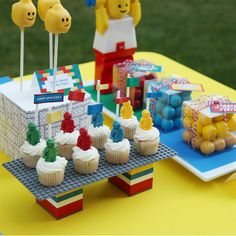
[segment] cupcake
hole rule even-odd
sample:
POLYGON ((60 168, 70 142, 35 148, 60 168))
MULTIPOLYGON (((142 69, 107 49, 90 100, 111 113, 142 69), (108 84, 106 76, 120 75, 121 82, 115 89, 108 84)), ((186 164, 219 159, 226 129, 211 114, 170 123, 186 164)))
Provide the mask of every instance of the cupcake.
POLYGON ((105 157, 107 161, 108 162, 114 164, 123 164, 127 162, 128 162, 130 154, 130 144, 128 140, 129 139, 124 139, 124 133, 119 122, 115 121, 113 125, 113 127, 110 138, 106 144, 105 145, 105 157))
POLYGON ((134 134, 138 126, 138 121, 136 117, 136 116, 133 115, 133 109, 129 100, 128 102, 124 103, 121 109, 121 118, 119 118, 119 121, 124 131, 124 137, 128 139, 132 140, 134 136, 134 134))
POLYGON ((103 120, 103 116, 101 113, 92 116, 92 123, 89 127, 88 129, 88 133, 90 136, 92 140, 93 146, 98 149, 104 149, 104 145, 107 141, 109 137, 110 133, 110 128, 104 125, 103 126, 104 118, 103 120))
POLYGON ((45 186, 55 186, 59 185, 63 182, 64 178, 65 168, 68 162, 64 157, 61 157, 57 155, 57 149, 55 141, 52 139, 48 139, 47 142, 47 146, 44 150, 43 155, 39 160, 36 167, 38 178, 40 183, 45 186))
POLYGON ((97 171, 99 162, 99 154, 96 148, 92 146, 91 147, 92 141, 88 133, 87 129, 81 127, 80 132, 80 136, 78 137, 77 146, 73 148, 73 161, 75 170, 79 173, 84 174, 91 174, 97 171))
POLYGON ((46 146, 46 141, 40 138, 40 133, 37 127, 33 122, 32 124, 32 122, 28 124, 28 128, 26 140, 20 149, 21 154, 24 165, 30 168, 35 168, 37 163, 41 156, 46 146))
POLYGON ((149 155, 153 155, 157 153, 160 141, 160 134, 157 128, 153 127, 152 124, 152 119, 150 116, 150 112, 146 110, 145 109, 142 113, 142 117, 140 121, 139 126, 136 131, 134 135, 134 139, 135 147, 136 151, 142 155, 148 156, 149 155))
POLYGON ((55 140, 57 144, 59 157, 60 156, 62 156, 69 160, 72 159, 73 149, 76 145, 77 139, 79 135, 79 132, 74 130, 75 128, 74 121, 72 118, 71 114, 68 112, 67 111, 64 115, 64 119, 61 124, 61 131, 55 135, 55 140))

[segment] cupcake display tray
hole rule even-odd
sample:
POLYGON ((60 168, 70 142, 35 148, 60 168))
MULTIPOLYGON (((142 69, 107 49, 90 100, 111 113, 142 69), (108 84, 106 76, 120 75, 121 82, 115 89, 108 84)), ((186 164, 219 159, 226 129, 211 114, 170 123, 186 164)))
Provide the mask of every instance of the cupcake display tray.
POLYGON ((154 163, 167 158, 170 158, 176 155, 176 152, 171 149, 163 144, 160 143, 159 149, 157 154, 150 156, 142 156, 135 151, 133 142, 131 142, 131 146, 130 159, 127 164, 119 165, 114 165, 110 164, 105 161, 105 152, 100 150, 100 157, 99 168, 97 172, 93 174, 89 175, 82 175, 74 171, 73 161, 69 161, 66 168, 64 181, 61 185, 54 187, 46 187, 41 185, 38 180, 37 174, 35 169, 30 169, 24 166, 20 158, 7 163, 2 165, 12 174, 39 200, 44 200, 50 198, 54 196, 95 182, 121 174, 134 169, 154 163))

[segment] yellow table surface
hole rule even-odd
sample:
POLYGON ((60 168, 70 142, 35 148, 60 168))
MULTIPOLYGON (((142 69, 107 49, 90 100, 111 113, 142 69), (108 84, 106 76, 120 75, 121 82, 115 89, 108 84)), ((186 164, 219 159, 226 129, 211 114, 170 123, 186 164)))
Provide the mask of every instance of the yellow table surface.
MULTIPOLYGON (((84 210, 61 220, 56 220, 45 210, 35 203, 35 198, 25 187, 6 170, 0 165, 0 233, 5 234, 236 234, 236 182, 223 183, 227 176, 211 182, 206 183, 197 178, 174 161, 169 159, 155 164, 155 173, 153 189, 133 197, 128 197, 122 192, 110 184, 106 180, 84 187, 84 210)), ((236 95, 235 90, 229 88, 219 83, 160 54, 150 53, 137 53, 134 59, 140 59, 144 58, 164 67, 166 75, 178 74, 187 78, 193 82, 203 84, 208 94, 216 94, 226 95, 236 102, 236 95)), ((86 63, 81 65, 81 70, 85 82, 94 77, 94 63, 86 63)), ((9 160, 9 158, 0 152, 0 164, 9 160)), ((195 97, 200 94, 194 93, 195 97)))

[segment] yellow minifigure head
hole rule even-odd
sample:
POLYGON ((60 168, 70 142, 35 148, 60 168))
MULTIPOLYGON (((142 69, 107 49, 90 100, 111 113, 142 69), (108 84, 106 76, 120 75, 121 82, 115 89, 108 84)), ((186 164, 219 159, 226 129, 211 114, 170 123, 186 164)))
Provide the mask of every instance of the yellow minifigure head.
POLYGON ((45 19, 45 27, 48 32, 55 34, 67 33, 69 30, 71 26, 72 19, 68 11, 60 4, 57 4, 47 11, 45 19))
POLYGON ((149 118, 150 116, 150 112, 148 110, 144 110, 142 113, 142 117, 145 118, 149 118))
POLYGON ((42 21, 44 21, 46 16, 47 11, 55 5, 58 4, 60 4, 60 0, 38 0, 38 11, 39 17, 40 17, 42 21))
POLYGON ((129 14, 130 10, 130 0, 107 0, 106 9, 108 14, 111 19, 121 19, 128 14, 129 14))
POLYGON ((12 5, 12 12, 11 14, 13 22, 19 27, 23 30, 26 27, 30 27, 34 25, 36 18, 36 8, 32 2, 32 0, 20 0, 20 1, 12 5))

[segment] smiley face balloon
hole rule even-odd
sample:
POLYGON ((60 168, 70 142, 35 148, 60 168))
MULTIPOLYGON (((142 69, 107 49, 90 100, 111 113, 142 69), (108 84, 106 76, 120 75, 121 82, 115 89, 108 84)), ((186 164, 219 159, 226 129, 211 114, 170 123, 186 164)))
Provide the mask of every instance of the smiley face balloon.
POLYGON ((13 22, 20 28, 23 30, 26 27, 30 27, 34 25, 36 18, 36 8, 32 2, 32 0, 20 0, 20 1, 14 4, 13 3, 12 10, 12 14, 11 14, 13 22))
POLYGON ((69 30, 71 26, 71 23, 72 19, 68 11, 60 4, 57 4, 47 11, 45 19, 45 27, 47 31, 54 34, 58 34, 67 33, 69 30))
POLYGON ((60 0, 38 0, 38 13, 41 20, 44 21, 46 16, 47 11, 53 7, 54 5, 59 4, 60 4, 60 0))

